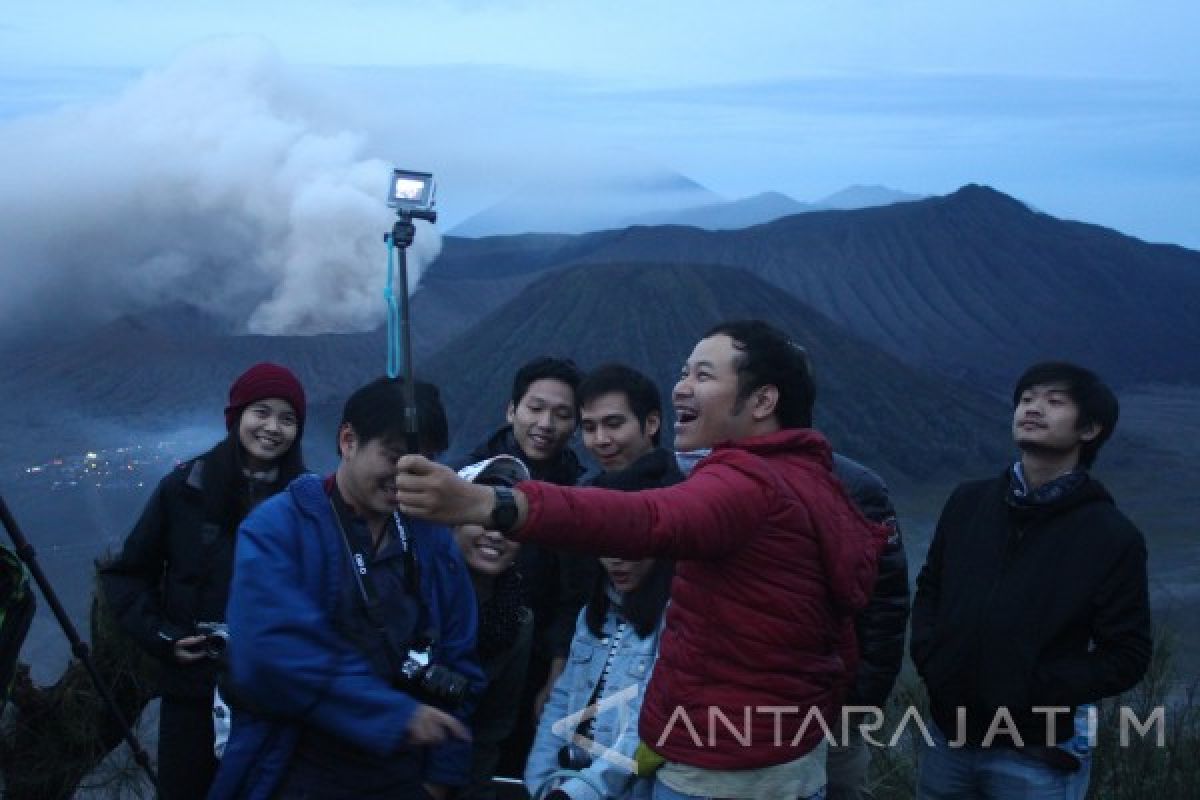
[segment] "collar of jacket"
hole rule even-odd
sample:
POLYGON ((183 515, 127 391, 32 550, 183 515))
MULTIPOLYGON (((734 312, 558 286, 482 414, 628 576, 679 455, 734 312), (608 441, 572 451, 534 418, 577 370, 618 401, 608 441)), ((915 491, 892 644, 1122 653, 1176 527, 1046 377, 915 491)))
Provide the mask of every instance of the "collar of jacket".
POLYGON ((790 453, 804 456, 817 461, 826 468, 832 470, 833 463, 831 446, 822 434, 811 428, 787 429, 764 435, 720 442, 714 446, 714 451, 725 449, 735 449, 747 451, 760 456, 765 456, 790 453))
POLYGON ((1033 504, 1016 504, 1012 502, 1011 491, 1012 468, 1008 467, 1001 478, 1007 508, 1011 516, 1016 519, 1024 520, 1056 516, 1091 503, 1114 503, 1112 496, 1100 482, 1089 476, 1080 485, 1048 502, 1033 504))
POLYGON ((669 485, 682 481, 683 476, 675 462, 674 455, 660 447, 656 447, 636 460, 625 469, 600 473, 592 479, 591 484, 596 487, 629 491, 669 485))
POLYGON ((471 457, 473 463, 494 456, 504 454, 518 458, 528 466, 533 479, 563 486, 574 486, 585 471, 568 443, 555 458, 548 461, 532 461, 522 450, 517 442, 511 425, 507 425, 492 434, 484 444, 472 452, 471 457))

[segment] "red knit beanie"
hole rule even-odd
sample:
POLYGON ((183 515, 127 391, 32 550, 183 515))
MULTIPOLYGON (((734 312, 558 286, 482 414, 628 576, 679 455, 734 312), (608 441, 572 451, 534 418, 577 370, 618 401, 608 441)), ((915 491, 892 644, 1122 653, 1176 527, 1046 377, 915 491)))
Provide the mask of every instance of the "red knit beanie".
POLYGON ((299 427, 303 428, 306 411, 306 400, 303 388, 296 376, 287 368, 273 363, 261 362, 251 367, 238 377, 232 385, 229 394, 229 404, 224 411, 227 430, 232 430, 239 420, 242 411, 249 405, 257 401, 269 398, 279 398, 289 402, 297 416, 299 427))

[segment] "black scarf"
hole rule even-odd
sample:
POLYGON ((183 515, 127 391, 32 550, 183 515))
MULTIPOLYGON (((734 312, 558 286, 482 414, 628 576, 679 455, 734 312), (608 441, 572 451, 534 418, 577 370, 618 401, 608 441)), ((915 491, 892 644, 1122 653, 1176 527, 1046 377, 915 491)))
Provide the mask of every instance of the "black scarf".
POLYGON ((513 567, 496 577, 491 596, 480 604, 478 630, 477 648, 479 659, 484 659, 504 651, 515 641, 523 615, 521 580, 519 572, 513 567))

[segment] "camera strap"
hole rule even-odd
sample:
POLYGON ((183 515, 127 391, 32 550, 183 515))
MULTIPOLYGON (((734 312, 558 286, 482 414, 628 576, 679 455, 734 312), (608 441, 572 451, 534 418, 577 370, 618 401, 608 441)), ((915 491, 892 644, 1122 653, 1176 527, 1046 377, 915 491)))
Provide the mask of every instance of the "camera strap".
MULTIPOLYGON (((341 499, 334 486, 329 498, 331 509, 342 539, 368 620, 382 641, 392 679, 396 680, 403 674, 402 669, 405 659, 404 654, 400 653, 388 630, 379 605, 379 597, 370 574, 366 549, 354 546, 344 524, 340 507, 341 499)), ((403 551, 405 563, 405 583, 418 607, 418 622, 425 614, 424 605, 420 596, 415 557, 405 529, 398 513, 393 512, 393 520, 396 526, 396 534, 403 551)))

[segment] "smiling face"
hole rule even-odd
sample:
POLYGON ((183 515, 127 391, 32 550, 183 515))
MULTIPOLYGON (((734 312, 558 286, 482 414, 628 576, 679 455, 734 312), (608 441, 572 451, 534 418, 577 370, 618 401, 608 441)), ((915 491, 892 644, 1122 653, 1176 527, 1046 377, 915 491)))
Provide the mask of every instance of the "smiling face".
POLYGON ((518 403, 508 405, 507 420, 512 426, 517 443, 529 461, 545 461, 556 457, 566 445, 576 425, 575 394, 570 385, 556 379, 546 378, 532 382, 518 403))
POLYGON ((1023 452, 1069 456, 1073 453, 1077 462, 1081 444, 1095 438, 1099 433, 1099 425, 1091 425, 1082 430, 1078 428, 1079 408, 1070 395, 1065 384, 1051 383, 1030 387, 1022 392, 1014 410, 1012 431, 1015 442, 1023 452))
POLYGON ((730 336, 720 334, 702 340, 696 345, 681 372, 681 376, 672 393, 672 401, 676 416, 675 431, 675 446, 677 450, 686 451, 708 448, 721 441, 742 438, 750 433, 752 422, 749 403, 737 403, 738 383, 736 364, 738 353, 730 336))
POLYGON ((500 532, 487 530, 480 525, 461 525, 454 528, 454 537, 468 567, 472 573, 492 577, 502 574, 513 565, 520 549, 520 543, 506 539, 500 532))
POLYGON ((651 571, 656 561, 652 558, 633 561, 613 558, 601 558, 600 562, 608 574, 609 580, 618 591, 624 594, 637 589, 645 580, 651 571))
POLYGON ((652 436, 658 431, 660 424, 660 414, 656 411, 649 412, 644 427, 631 408, 626 394, 622 392, 611 392, 599 396, 588 402, 581 409, 580 420, 583 442, 588 451, 595 457, 605 471, 623 470, 654 448, 652 436))
POLYGON ((363 443, 351 425, 344 423, 337 434, 341 459, 336 475, 337 486, 342 496, 360 515, 369 520, 382 517, 392 513, 396 507, 395 489, 396 461, 406 453, 402 443, 375 438, 363 443))
POLYGON ((256 470, 266 469, 275 461, 285 455, 295 442, 299 431, 298 418, 291 404, 281 398, 267 398, 250 403, 242 412, 238 424, 238 439, 245 453, 247 466, 256 470))

